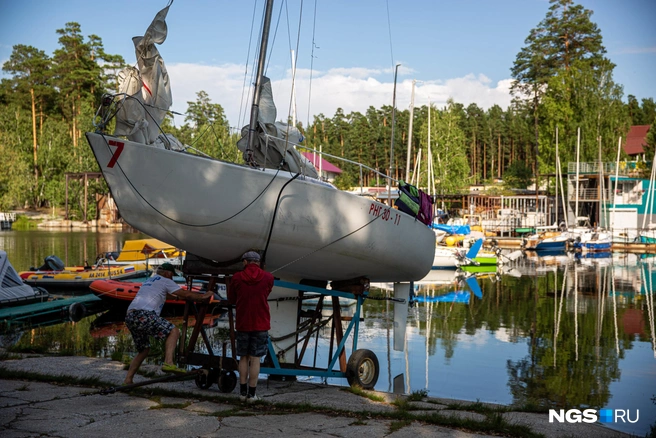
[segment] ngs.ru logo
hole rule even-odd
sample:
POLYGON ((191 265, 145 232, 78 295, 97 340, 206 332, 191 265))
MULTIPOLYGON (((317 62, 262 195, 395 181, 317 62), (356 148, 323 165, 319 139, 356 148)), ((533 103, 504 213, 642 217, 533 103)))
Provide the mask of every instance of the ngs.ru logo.
POLYGON ((636 423, 639 419, 639 410, 635 409, 635 419, 633 419, 630 410, 620 409, 602 409, 598 411, 594 409, 586 409, 582 411, 577 409, 571 409, 566 411, 562 409, 559 410, 549 409, 549 422, 553 423, 554 421, 572 423, 594 423, 598 421, 602 423, 615 423, 620 422, 636 423))

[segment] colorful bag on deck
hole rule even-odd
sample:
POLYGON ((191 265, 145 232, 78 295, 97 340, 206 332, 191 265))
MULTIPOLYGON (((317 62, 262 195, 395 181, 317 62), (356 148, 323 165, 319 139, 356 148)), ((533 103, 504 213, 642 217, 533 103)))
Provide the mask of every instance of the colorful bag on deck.
POLYGON ((401 180, 399 182, 399 198, 394 202, 398 209, 416 218, 426 225, 430 225, 433 219, 432 215, 433 207, 432 199, 424 192, 411 185, 401 180))

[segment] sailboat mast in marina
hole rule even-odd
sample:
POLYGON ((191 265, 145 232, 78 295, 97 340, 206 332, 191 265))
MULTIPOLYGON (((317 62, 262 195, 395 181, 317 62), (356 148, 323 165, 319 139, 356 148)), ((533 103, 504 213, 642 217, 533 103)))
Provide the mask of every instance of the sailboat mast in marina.
POLYGON ((115 95, 106 95, 97 118, 96 131, 87 133, 86 137, 124 220, 138 230, 190 253, 226 266, 238 260, 248 250, 258 250, 266 261, 266 268, 277 277, 292 281, 303 279, 326 281, 347 280, 364 277, 377 282, 404 282, 422 279, 430 270, 435 249, 435 236, 431 229, 414 217, 382 203, 340 190, 320 180, 316 168, 293 147, 302 136, 295 127, 278 121, 270 80, 263 74, 273 2, 269 0, 266 4, 256 83, 250 123, 242 129, 242 138, 236 146, 243 152, 245 164, 223 161, 199 154, 170 136, 161 134, 159 127, 164 114, 159 118, 151 108, 169 108, 171 103, 169 78, 160 76, 167 71, 155 44, 162 44, 167 36, 166 16, 171 5, 159 12, 143 37, 134 39, 138 67, 122 75, 121 92, 115 95), (120 130, 111 134, 107 131, 111 118, 116 118, 120 130), (144 90, 154 88, 161 91, 153 97, 144 90), (162 101, 152 101, 159 93, 169 98, 162 101), (147 69, 156 64, 159 69, 147 69))

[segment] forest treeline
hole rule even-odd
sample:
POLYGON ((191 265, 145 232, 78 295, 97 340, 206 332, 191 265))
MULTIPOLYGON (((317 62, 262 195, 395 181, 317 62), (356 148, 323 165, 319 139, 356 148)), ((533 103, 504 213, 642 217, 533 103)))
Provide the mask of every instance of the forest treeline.
MULTIPOLYGON (((419 187, 428 187, 426 167, 429 143, 433 167, 433 180, 437 193, 451 194, 464 190, 471 184, 488 183, 501 178, 505 188, 525 188, 538 175, 554 174, 557 140, 561 165, 576 159, 577 128, 581 133, 581 161, 616 161, 618 138, 625 138, 631 125, 655 124, 656 103, 652 97, 639 101, 633 96, 624 96, 623 87, 613 80, 614 64, 607 58, 600 31, 591 18, 593 13, 570 0, 550 0, 550 7, 544 19, 530 32, 510 69, 513 80, 511 105, 504 109, 497 105, 485 110, 475 104, 465 105, 449 100, 444 107, 430 107, 430 137, 429 141, 429 108, 424 106, 413 109, 413 133, 409 134, 410 110, 395 110, 393 130, 391 105, 347 114, 340 108, 332 117, 321 114, 315 116, 309 126, 298 126, 304 134, 306 147, 364 164, 386 175, 390 166, 391 135, 394 131, 393 178, 406 179, 408 135, 412 135, 410 170, 417 169, 419 187)), ((122 56, 105 53, 101 38, 95 35, 84 37, 79 24, 72 22, 57 30, 59 47, 51 56, 32 46, 16 45, 2 69, 9 77, 0 82, 0 195, 0 211, 14 208, 63 206, 65 199, 65 174, 70 173, 95 172, 99 169, 83 134, 94 129, 94 115, 103 94, 117 92, 117 75, 126 64, 122 56)), ((163 130, 196 149, 217 158, 241 162, 241 154, 235 146, 239 135, 229 128, 222 105, 212 102, 206 91, 198 90, 196 101, 188 102, 183 126, 173 126, 172 117, 164 121, 163 130)), ((385 179, 375 172, 361 171, 355 164, 333 162, 344 171, 335 183, 344 189, 362 184, 369 186, 386 185, 385 179)), ((81 219, 84 189, 79 182, 69 185, 69 206, 77 219, 81 219)), ((91 196, 108 193, 104 180, 91 180, 88 189, 91 196)), ((656 136, 653 129, 648 135, 647 160, 653 158, 656 136)), ((95 217, 96 211, 91 207, 88 219, 95 217)))

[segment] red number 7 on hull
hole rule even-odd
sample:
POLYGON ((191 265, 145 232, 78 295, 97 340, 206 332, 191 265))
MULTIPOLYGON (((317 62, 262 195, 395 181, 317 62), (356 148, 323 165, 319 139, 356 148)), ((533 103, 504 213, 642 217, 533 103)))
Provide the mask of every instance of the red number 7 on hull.
POLYGON ((124 147, 124 143, 113 140, 109 140, 108 142, 109 146, 116 146, 117 148, 112 156, 111 160, 110 161, 107 166, 109 168, 113 168, 122 152, 124 147))

